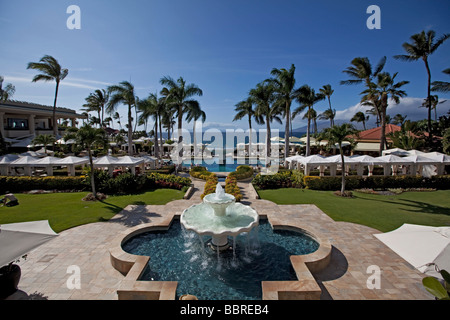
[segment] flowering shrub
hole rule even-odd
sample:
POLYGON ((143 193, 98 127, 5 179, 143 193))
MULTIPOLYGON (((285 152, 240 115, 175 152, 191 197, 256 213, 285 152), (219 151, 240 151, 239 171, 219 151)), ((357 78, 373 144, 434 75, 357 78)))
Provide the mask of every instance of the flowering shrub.
POLYGON ((204 187, 204 191, 202 195, 201 196, 202 201, 204 197, 209 194, 215 193, 218 182, 218 179, 216 175, 214 174, 212 175, 210 175, 206 181, 206 183, 204 187))
POLYGON ((242 200, 243 196, 237 184, 237 180, 235 177, 231 177, 229 175, 226 179, 225 192, 234 196, 236 200, 236 202, 240 202, 242 200))

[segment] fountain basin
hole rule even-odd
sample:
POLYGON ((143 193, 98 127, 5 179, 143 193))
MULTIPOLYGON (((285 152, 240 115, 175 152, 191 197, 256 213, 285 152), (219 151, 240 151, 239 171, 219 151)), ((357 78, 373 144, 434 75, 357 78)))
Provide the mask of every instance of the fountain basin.
POLYGON ((225 216, 226 214, 226 209, 236 201, 234 196, 229 194, 222 194, 220 198, 218 198, 216 193, 212 194, 209 194, 204 197, 203 202, 210 206, 214 211, 214 213, 218 216, 225 216))
POLYGON ((212 236, 212 244, 220 250, 228 248, 228 236, 235 237, 242 233, 250 231, 259 224, 259 216, 255 210, 248 206, 238 203, 231 202, 225 207, 223 215, 218 215, 211 205, 205 202, 191 207, 183 211, 180 220, 185 229, 194 231, 201 236, 212 236))

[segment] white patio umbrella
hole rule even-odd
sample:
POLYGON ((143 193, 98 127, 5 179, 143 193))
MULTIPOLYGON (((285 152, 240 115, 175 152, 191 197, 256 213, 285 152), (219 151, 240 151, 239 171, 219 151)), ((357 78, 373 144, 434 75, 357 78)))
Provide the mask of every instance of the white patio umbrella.
POLYGON ((450 227, 433 227, 409 224, 405 224, 394 231, 373 235, 376 237, 413 266, 421 272, 431 276, 442 278, 435 270, 434 266, 429 266, 430 263, 435 263, 441 269, 450 270, 450 227))
POLYGON ((57 236, 59 235, 53 231, 49 225, 48 221, 37 221, 33 222, 29 222, 0 225, 0 267, 10 263, 57 236))

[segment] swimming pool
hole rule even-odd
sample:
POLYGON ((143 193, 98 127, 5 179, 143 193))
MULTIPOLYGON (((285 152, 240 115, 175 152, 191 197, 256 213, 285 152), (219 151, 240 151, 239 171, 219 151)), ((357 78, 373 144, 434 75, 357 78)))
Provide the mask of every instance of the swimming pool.
POLYGON ((216 158, 210 158, 212 159, 201 160, 183 161, 183 166, 189 168, 192 166, 201 166, 206 167, 208 171, 213 172, 231 172, 235 171, 238 166, 243 165, 247 165, 258 166, 256 165, 264 166, 265 162, 264 160, 258 160, 254 159, 250 160, 241 158, 242 159, 237 159, 229 157, 223 160, 223 164, 217 156, 216 158))

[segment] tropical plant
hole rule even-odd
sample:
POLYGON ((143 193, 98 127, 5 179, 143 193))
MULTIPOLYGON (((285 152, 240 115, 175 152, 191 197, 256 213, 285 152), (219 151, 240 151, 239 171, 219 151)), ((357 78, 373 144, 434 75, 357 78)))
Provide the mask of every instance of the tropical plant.
POLYGON ((90 170, 90 177, 93 197, 97 199, 97 194, 96 190, 94 172, 93 155, 92 153, 95 148, 100 147, 105 147, 108 141, 106 133, 103 129, 99 128, 94 128, 91 126, 86 124, 79 129, 75 128, 70 128, 67 137, 75 140, 77 145, 87 150, 89 158, 90 170))
POLYGON ((0 101, 5 101, 9 99, 11 99, 15 92, 15 86, 11 84, 10 83, 6 84, 5 88, 3 88, 3 83, 4 79, 1 75, 0 78, 0 101))
POLYGON ((450 155, 450 128, 448 128, 444 133, 442 141, 443 151, 445 153, 449 155, 450 155))
POLYGON ((108 87, 108 92, 110 96, 110 99, 107 106, 107 112, 110 114, 114 113, 116 109, 119 104, 123 104, 128 106, 128 152, 131 157, 133 155, 132 140, 133 127, 132 126, 133 117, 132 116, 132 108, 136 106, 136 99, 134 86, 128 81, 124 81, 118 84, 120 85, 115 85, 108 87))
POLYGON ((420 58, 424 63, 427 71, 428 77, 427 87, 428 117, 428 127, 429 141, 432 142, 432 133, 431 112, 432 108, 431 97, 431 72, 429 64, 429 56, 435 52, 450 36, 450 34, 445 34, 439 38, 435 41, 436 32, 432 30, 427 31, 429 32, 422 31, 421 33, 415 34, 410 37, 411 43, 407 43, 407 42, 402 45, 407 54, 394 56, 395 59, 406 61, 418 61, 420 58))
POLYGON ((155 156, 160 159, 159 150, 160 152, 159 141, 160 143, 158 133, 160 126, 160 122, 162 110, 162 105, 156 94, 151 93, 145 100, 140 100, 137 104, 137 109, 140 111, 139 122, 145 124, 145 131, 147 131, 147 123, 149 118, 153 117, 155 122, 154 137, 155 141, 154 144, 155 156))
POLYGON ((396 114, 393 118, 392 122, 393 124, 402 126, 405 123, 407 116, 405 116, 400 114, 396 114))
POLYGON ((47 147, 49 146, 53 146, 56 141, 55 136, 51 135, 43 134, 35 137, 32 141, 33 144, 36 145, 43 145, 44 151, 46 154, 47 152, 47 147))
POLYGON ((266 125, 266 157, 271 157, 271 126, 271 122, 276 121, 281 124, 282 122, 279 116, 283 111, 280 107, 280 105, 275 103, 275 88, 271 83, 263 82, 258 84, 257 84, 255 88, 250 90, 249 95, 256 107, 255 112, 257 117, 262 118, 262 123, 266 125))
MULTIPOLYGON (((436 92, 441 92, 445 93, 450 91, 450 82, 438 81, 434 81, 432 84, 433 87, 432 87, 431 91, 436 92)), ((450 68, 443 70, 443 73, 450 75, 450 68)))
POLYGON ((315 90, 307 85, 303 85, 303 86, 296 90, 296 99, 300 106, 295 109, 293 113, 293 117, 307 109, 307 113, 306 111, 308 121, 307 122, 307 135, 306 152, 306 156, 310 156, 310 134, 311 118, 312 114, 310 110, 311 110, 316 103, 322 100, 326 97, 319 93, 316 93, 315 90))
POLYGON ((324 135, 325 135, 327 139, 329 144, 333 145, 334 144, 338 144, 340 152, 341 158, 342 171, 341 191, 340 195, 345 197, 345 186, 346 182, 345 177, 345 162, 344 153, 342 145, 344 141, 348 141, 353 136, 357 135, 358 131, 350 124, 346 123, 341 124, 343 125, 338 126, 336 125, 330 128, 326 128, 324 131, 324 135))
POLYGON ((401 130, 390 133, 389 136, 393 142, 393 146, 406 150, 411 150, 418 149, 422 147, 424 142, 424 137, 418 128, 417 123, 407 120, 401 126, 401 130))
MULTIPOLYGON (((431 109, 434 110, 435 119, 433 120, 438 121, 437 116, 437 105, 440 104, 444 103, 448 100, 441 100, 440 102, 438 95, 433 95, 428 98, 431 100, 431 109)), ((424 99, 423 103, 422 103, 421 107, 428 107, 430 104, 428 99, 424 99)))
POLYGON ((196 100, 191 98, 195 96, 202 96, 203 92, 196 84, 186 84, 186 81, 181 77, 175 80, 167 75, 160 80, 160 84, 167 87, 162 89, 161 94, 166 97, 167 106, 175 108, 178 121, 178 146, 179 154, 178 165, 181 166, 182 164, 180 160, 182 156, 182 145, 183 141, 182 130, 183 115, 187 113, 190 110, 200 109, 200 103, 196 100))
POLYGON ((270 74, 275 78, 267 79, 268 82, 273 85, 275 91, 275 95, 276 103, 283 111, 285 119, 285 157, 288 157, 289 153, 289 144, 291 116, 291 105, 295 98, 296 92, 294 87, 295 85, 295 66, 296 65, 292 64, 289 70, 283 68, 279 69, 273 68, 270 74))
POLYGON ((396 83, 395 79, 398 73, 396 73, 392 76, 387 72, 377 73, 376 82, 370 82, 368 85, 368 89, 362 92, 363 96, 361 101, 375 101, 379 100, 379 106, 378 111, 380 115, 381 123, 380 153, 380 155, 385 148, 386 142, 386 137, 385 133, 387 110, 389 103, 389 99, 395 103, 399 103, 401 97, 405 97, 407 93, 400 88, 410 82, 408 81, 401 81, 396 83))
POLYGON ((435 296, 437 300, 450 300, 450 273, 445 270, 439 270, 435 264, 435 269, 439 272, 443 279, 443 285, 436 277, 426 277, 422 279, 422 283, 426 290, 435 296))
POLYGON ((55 95, 53 107, 53 132, 56 137, 58 134, 58 127, 56 115, 56 110, 57 100, 60 82, 65 79, 68 74, 68 69, 63 69, 56 59, 53 56, 46 55, 37 62, 29 62, 27 69, 33 69, 41 72, 33 78, 32 82, 43 81, 56 81, 56 86, 55 95))
POLYGON ((247 98, 247 99, 240 102, 235 105, 235 110, 236 114, 233 120, 233 121, 237 121, 242 119, 247 116, 248 117, 249 133, 249 154, 251 157, 253 149, 252 144, 252 118, 254 117, 257 123, 260 124, 262 123, 261 117, 258 117, 255 110, 253 108, 253 101, 251 97, 247 98))

